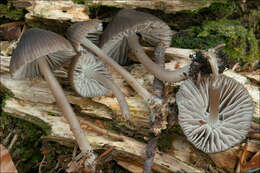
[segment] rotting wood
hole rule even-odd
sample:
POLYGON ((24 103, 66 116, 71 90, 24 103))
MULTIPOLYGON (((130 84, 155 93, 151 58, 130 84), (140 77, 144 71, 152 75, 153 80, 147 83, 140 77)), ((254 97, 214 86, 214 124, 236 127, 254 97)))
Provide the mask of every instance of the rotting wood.
MULTIPOLYGON (((65 145, 71 142, 73 138, 65 119, 61 115, 50 92, 45 81, 39 79, 31 81, 27 80, 13 80, 8 73, 9 61, 10 57, 4 57, 0 65, 0 69, 5 68, 0 77, 1 86, 7 88, 14 94, 13 98, 9 98, 5 103, 4 111, 13 115, 15 114, 19 117, 28 120, 28 117, 37 117, 41 119, 52 127, 50 136, 47 136, 50 138, 65 145)), ((69 87, 68 81, 66 80, 67 72, 60 69, 57 74, 62 74, 60 79, 59 78, 65 89, 65 93, 70 103, 79 108, 78 113, 82 128, 86 130, 90 130, 86 122, 90 119, 101 119, 105 121, 108 121, 119 127, 120 132, 124 132, 128 135, 133 137, 137 135, 147 140, 147 137, 149 129, 149 112, 143 100, 132 91, 127 98, 132 116, 130 125, 115 119, 121 115, 120 108, 115 98, 110 94, 103 97, 98 97, 91 99, 78 97, 69 87)), ((120 150, 116 148, 116 152, 112 152, 113 157, 122 167, 127 166, 124 161, 124 159, 133 159, 128 169, 136 167, 141 168, 143 163, 145 149, 141 152, 136 156, 128 150, 120 150)), ((128 68, 133 76, 137 78, 142 85, 150 90, 152 90, 151 84, 153 80, 153 76, 143 69, 142 65, 136 64, 128 68)), ((97 149, 106 149, 107 146, 111 146, 123 144, 129 141, 120 141, 111 138, 107 135, 99 136, 91 131, 90 138, 92 139, 96 137, 102 141, 110 141, 107 143, 98 143, 96 150, 97 149)), ((193 164, 194 159, 188 159, 194 157, 194 154, 188 154, 189 150, 181 150, 183 155, 188 156, 184 159, 181 157, 173 150, 167 152, 170 158, 174 158, 176 157, 182 161, 193 164)), ((245 77, 234 72, 228 71, 225 74, 234 78, 246 86, 249 90, 253 88, 248 82, 245 77)), ((190 62, 186 60, 181 59, 167 63, 166 64, 166 69, 174 69, 185 65, 190 62)), ((218 161, 213 160, 220 165, 224 165, 224 160, 220 158, 226 155, 220 155, 218 161)), ((159 165, 158 169, 167 172, 172 172, 159 165)), ((117 75, 112 76, 124 84, 124 81, 117 75)), ((259 144, 254 142, 254 147, 251 147, 254 152, 259 144)), ((39 126, 42 125, 34 120, 36 119, 29 119, 32 122, 39 126)), ((235 161, 235 152, 232 152, 231 161, 235 161)), ((250 94, 258 93, 254 90, 253 92, 248 91, 250 94)), ((173 148, 176 148, 178 145, 173 144, 173 148)), ((179 139, 175 139, 175 143, 178 143, 179 139)), ((126 138, 132 140, 138 143, 138 142, 131 138, 126 138)), ((146 144, 140 143, 144 148, 146 144)), ((200 167, 200 162, 195 164, 200 167)), ((195 150, 193 146, 191 146, 192 150, 195 150)), ((162 160, 160 164, 165 164, 162 160)), ((185 139, 179 142, 184 141, 188 143, 185 139)), ((158 160, 155 165, 158 165, 158 160)), ((194 158, 200 158, 199 156, 194 158)))
MULTIPOLYGON (((67 138, 71 140, 74 139, 73 135, 70 130, 69 126, 64 117, 58 116, 51 116, 47 113, 52 110, 46 110, 51 107, 46 106, 43 108, 41 104, 19 101, 14 98, 10 98, 5 101, 4 111, 9 113, 19 115, 21 119, 26 116, 32 116, 36 117, 40 119, 46 123, 51 125, 51 133, 49 139, 67 138)), ((123 141, 114 140, 108 137, 95 134, 90 132, 86 135, 94 149, 104 149, 108 146, 114 146, 115 150, 113 151, 112 156, 116 161, 125 160, 129 160, 129 162, 136 163, 142 165, 144 160, 145 144, 124 136, 122 135, 123 141)), ((167 154, 162 154, 156 153, 153 170, 160 172, 174 172, 178 171, 195 172, 203 172, 201 169, 194 168, 175 158, 167 154)), ((79 117, 80 123, 85 132, 87 129, 88 124, 83 122, 87 121, 84 118, 79 117)))
POLYGON ((79 21, 83 19, 87 18, 86 13, 86 8, 93 6, 106 6, 120 8, 146 8, 156 10, 161 10, 167 13, 174 13, 178 11, 187 10, 197 10, 206 7, 210 6, 211 3, 218 1, 218 2, 222 1, 225 2, 225 0, 214 0, 202 1, 180 0, 152 0, 148 1, 138 0, 100 0, 90 1, 86 0, 84 4, 75 4, 73 0, 59 1, 53 1, 31 0, 13 0, 16 7, 22 8, 26 8, 29 12, 30 17, 34 16, 41 17, 49 18, 53 18, 61 20, 70 20, 79 21), (40 12, 44 10, 44 13, 40 12))

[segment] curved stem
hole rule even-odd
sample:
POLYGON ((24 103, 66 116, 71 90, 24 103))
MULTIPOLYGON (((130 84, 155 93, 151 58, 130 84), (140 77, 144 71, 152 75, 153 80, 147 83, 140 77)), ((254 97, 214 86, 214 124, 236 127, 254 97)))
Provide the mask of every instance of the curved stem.
POLYGON ((80 126, 80 124, 67 99, 61 87, 51 71, 48 64, 45 59, 45 58, 42 57, 37 60, 40 68, 40 70, 48 84, 48 85, 52 92, 60 109, 70 125, 70 127, 80 148, 83 153, 88 155, 88 161, 90 164, 95 160, 95 156, 89 142, 80 126))
POLYGON ((135 34, 128 36, 128 40, 129 46, 132 50, 136 56, 139 61, 143 64, 145 68, 153 74, 157 78, 163 81, 174 82, 178 82, 187 79, 187 78, 189 74, 189 70, 190 66, 189 65, 182 68, 176 69, 178 70, 172 71, 166 70, 162 68, 158 65, 153 62, 146 54, 139 43, 138 38, 139 37, 135 34))
POLYGON ((120 106, 123 116, 125 119, 129 119, 130 117, 130 111, 128 105, 128 103, 126 102, 124 94, 122 93, 120 88, 112 81, 114 80, 108 79, 102 75, 98 73, 97 72, 94 76, 95 79, 101 82, 106 86, 110 88, 117 99, 118 103, 119 101, 120 106))
POLYGON ((117 63, 110 57, 108 56, 99 48, 89 40, 86 37, 82 43, 83 45, 94 53, 99 57, 105 62, 113 68, 120 74, 121 74, 128 83, 139 95, 143 97, 143 99, 147 102, 151 102, 152 99, 153 101, 153 96, 144 88, 140 85, 132 75, 117 63))

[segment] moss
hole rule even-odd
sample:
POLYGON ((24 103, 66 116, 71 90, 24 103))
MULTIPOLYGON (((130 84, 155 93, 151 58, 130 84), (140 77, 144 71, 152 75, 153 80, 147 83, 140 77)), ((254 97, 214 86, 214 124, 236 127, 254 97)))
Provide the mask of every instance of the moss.
POLYGON ((43 29, 52 31, 61 35, 65 36, 67 28, 71 25, 71 22, 67 21, 62 21, 58 20, 48 19, 38 18, 36 17, 32 19, 26 21, 29 26, 32 27, 37 27, 43 29))
POLYGON ((51 116, 56 116, 60 117, 61 115, 51 112, 47 112, 48 115, 51 116))
POLYGON ((15 21, 23 19, 25 14, 26 10, 22 9, 17 9, 14 7, 12 2, 8 2, 7 4, 0 4, 0 17, 10 20, 14 20, 15 21))
POLYGON ((240 21, 234 20, 221 19, 216 21, 209 21, 203 22, 201 26, 196 26, 189 29, 183 32, 180 32, 172 37, 172 46, 175 47, 187 48, 196 49, 206 49, 214 47, 221 43, 226 43, 226 47, 224 48, 224 52, 228 54, 232 60, 237 61, 241 63, 247 63, 252 64, 258 59, 260 52, 259 53, 258 41, 255 36, 252 28, 247 29, 241 25, 240 21))
POLYGON ((208 18, 208 20, 211 20, 216 19, 214 20, 221 18, 232 18, 237 17, 243 14, 242 13, 242 12, 238 1, 231 0, 229 1, 224 2, 218 3, 220 2, 214 3, 212 3, 208 8, 204 8, 202 9, 198 12, 200 15, 208 18))
POLYGON ((8 89, 2 85, 0 83, 0 103, 1 103, 0 107, 1 105, 0 110, 0 115, 1 113, 2 108, 5 106, 5 101, 9 98, 14 96, 12 92, 8 89))
POLYGON ((74 0, 72 1, 76 4, 85 4, 85 0, 74 0))
POLYGON ((253 120, 252 121, 258 124, 260 124, 260 119, 258 118, 253 118, 253 120))
MULTIPOLYGON (((28 122, 15 118, 12 117, 5 113, 0 116, 1 124, 4 124, 4 128, 3 126, 1 126, 0 131, 2 131, 5 137, 6 135, 10 133, 14 133, 18 135, 18 138, 11 150, 11 153, 13 161, 17 164, 16 166, 19 172, 37 172, 39 163, 41 161, 42 157, 40 150, 41 145, 40 138, 43 134, 43 131, 38 127, 28 122)), ((2 140, 3 135, 0 138, 2 140)))
POLYGON ((259 57, 258 42, 256 39, 252 29, 246 29, 246 28, 242 26, 240 22, 235 20, 231 20, 221 19, 222 20, 212 21, 208 21, 203 23, 200 31, 197 36, 200 37, 216 36, 225 40, 226 46, 223 51, 228 54, 231 58, 240 62, 245 63, 253 64, 258 58, 259 57))
POLYGON ((216 36, 215 35, 211 35, 207 37, 196 37, 196 32, 192 31, 197 29, 196 28, 195 26, 193 29, 187 31, 181 32, 180 32, 172 37, 172 42, 171 46, 174 47, 184 48, 191 49, 207 49, 213 47, 214 47, 219 44, 224 42, 224 39, 216 36))
POLYGON ((34 117, 30 115, 28 115, 20 116, 13 113, 2 112, 2 116, 10 116, 16 118, 18 118, 31 123, 32 124, 33 124, 42 129, 42 130, 45 135, 49 135, 51 133, 51 129, 50 125, 46 123, 40 119, 36 117, 34 117))
POLYGON ((170 129, 162 133, 161 134, 159 137, 158 143, 157 145, 159 150, 162 151, 168 151, 172 149, 172 143, 174 138, 172 136, 176 135, 177 134, 182 135, 183 137, 183 133, 181 128, 177 122, 176 123, 171 129, 170 129))

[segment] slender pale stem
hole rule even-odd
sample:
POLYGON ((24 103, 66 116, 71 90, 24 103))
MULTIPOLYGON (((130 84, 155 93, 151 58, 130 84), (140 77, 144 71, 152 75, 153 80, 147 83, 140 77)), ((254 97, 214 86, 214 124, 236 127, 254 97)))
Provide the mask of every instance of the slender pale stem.
POLYGON ((80 126, 80 124, 67 99, 61 87, 51 71, 48 64, 45 59, 45 58, 42 57, 37 60, 40 68, 40 70, 48 84, 48 85, 52 92, 60 109, 70 125, 70 127, 80 148, 83 153, 89 155, 88 160, 91 164, 94 160, 95 156, 89 142, 80 126))
POLYGON ((117 63, 110 57, 108 56, 99 48, 89 40, 86 37, 82 43, 83 45, 94 53, 99 57, 105 62, 113 68, 121 75, 124 77, 124 78, 128 83, 139 95, 143 97, 143 99, 147 102, 151 102, 152 99, 153 101, 153 96, 144 88, 140 85, 132 75, 117 63))
POLYGON ((110 88, 117 99, 120 105, 121 110, 124 118, 127 119, 131 118, 130 117, 130 111, 124 95, 121 91, 121 89, 114 83, 112 79, 108 79, 102 75, 98 73, 97 72, 94 76, 95 79, 103 83, 106 87, 110 88))
POLYGON ((188 65, 184 67, 178 69, 174 71, 165 70, 151 60, 144 51, 139 43, 138 37, 136 34, 132 34, 134 35, 128 36, 128 40, 129 46, 132 50, 139 61, 143 64, 145 68, 159 79, 163 81, 174 82, 178 82, 187 79, 189 74, 189 70, 190 66, 188 65))
POLYGON ((210 84, 209 89, 210 108, 210 112, 209 123, 211 126, 215 126, 213 125, 216 124, 219 118, 219 109, 220 97, 221 87, 219 86, 213 86, 213 84, 210 84))

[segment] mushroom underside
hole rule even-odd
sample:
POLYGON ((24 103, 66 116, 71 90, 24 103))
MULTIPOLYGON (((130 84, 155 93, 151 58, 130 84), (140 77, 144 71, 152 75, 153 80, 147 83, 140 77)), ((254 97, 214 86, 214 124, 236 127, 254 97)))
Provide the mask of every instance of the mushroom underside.
MULTIPOLYGON (((66 50, 62 51, 58 51, 53 53, 51 53, 45 56, 39 57, 41 59, 45 59, 47 62, 48 63, 49 67, 52 71, 59 68, 60 67, 65 63, 69 62, 71 59, 75 54, 75 52, 70 50, 66 50)), ((14 71, 13 72, 12 74, 14 79, 21 79, 28 78, 30 79, 35 78, 41 76, 42 78, 42 75, 39 68, 39 65, 36 58, 35 60, 34 60, 27 62, 14 71)))
POLYGON ((202 80, 198 87, 190 79, 185 81, 182 85, 176 96, 176 100, 178 105, 179 115, 179 122, 188 140, 199 149, 205 152, 210 153, 218 152, 226 150, 240 142, 246 137, 251 123, 253 112, 253 102, 246 89, 240 84, 234 80, 225 76, 220 75, 217 79, 221 88, 220 92, 218 120, 214 124, 210 123, 210 108, 209 89, 212 78, 206 77, 202 80))
MULTIPOLYGON (((136 25, 131 28, 121 31, 106 41, 102 41, 102 36, 101 39, 101 49, 109 56, 110 56, 121 65, 125 65, 128 61, 129 63, 128 57, 128 53, 129 47, 126 38, 130 35, 137 33, 135 34, 141 35, 143 40, 153 46, 156 46, 160 41, 164 43, 166 47, 169 47, 171 42, 171 35, 172 35, 171 31, 167 25, 162 25, 161 21, 148 21, 148 22, 136 25)), ((104 34, 106 31, 105 29, 104 34)))
POLYGON ((71 83, 74 89, 80 96, 87 97, 104 96, 109 90, 108 88, 104 86, 101 82, 96 79, 96 74, 102 75, 107 78, 112 80, 112 78, 109 74, 108 69, 107 69, 102 61, 98 61, 93 54, 87 51, 83 51, 74 61, 72 64, 71 72, 70 70, 71 83))

